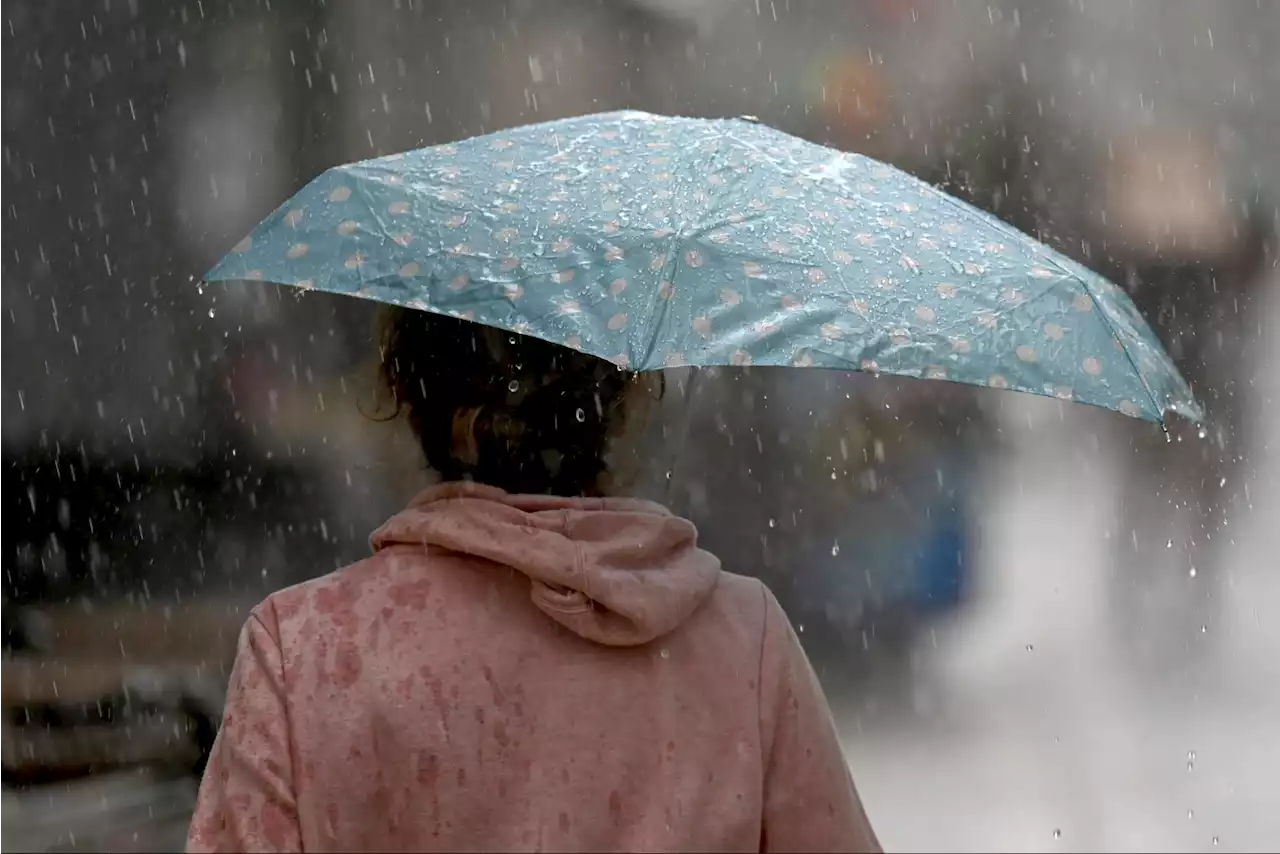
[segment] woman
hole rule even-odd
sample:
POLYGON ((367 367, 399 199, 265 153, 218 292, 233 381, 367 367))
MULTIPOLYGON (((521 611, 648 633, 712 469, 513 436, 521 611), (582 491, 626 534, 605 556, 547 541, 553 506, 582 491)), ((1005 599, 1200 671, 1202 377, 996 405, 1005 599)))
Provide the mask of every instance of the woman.
POLYGON ((605 446, 652 390, 606 362, 540 341, 424 313, 394 310, 384 318, 382 376, 398 410, 405 409, 428 463, 444 477, 372 535, 373 557, 333 574, 275 593, 254 610, 242 634, 222 728, 206 771, 188 840, 190 851, 517 850, 879 850, 845 765, 827 704, 791 627, 771 593, 758 581, 721 571, 717 558, 697 548, 695 527, 653 503, 602 496, 608 477, 605 446))

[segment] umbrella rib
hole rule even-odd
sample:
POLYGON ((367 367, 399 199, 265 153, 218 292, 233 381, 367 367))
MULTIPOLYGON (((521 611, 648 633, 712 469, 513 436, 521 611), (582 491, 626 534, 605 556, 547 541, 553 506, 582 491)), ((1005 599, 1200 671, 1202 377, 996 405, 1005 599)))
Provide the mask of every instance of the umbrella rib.
MULTIPOLYGON (((1165 413, 1167 409, 1157 398, 1143 373, 1139 368, 1126 342, 1117 334, 1117 330, 1093 292, 1083 278, 1064 266, 1053 255, 1044 255, 1044 260, 1052 265, 1063 275, 1080 286, 1093 304, 1095 310, 1115 340, 1120 343, 1121 349, 1130 365, 1136 374, 1149 400, 1159 414, 1161 427, 1167 432, 1165 413)), ((920 181, 947 204, 970 221, 976 220, 988 224, 992 222, 1002 231, 1021 240, 1026 238, 999 218, 982 214, 947 194, 936 190, 926 183, 920 181)))
POLYGON ((657 347, 659 333, 664 319, 669 313, 670 300, 661 297, 661 282, 665 281, 670 283, 671 287, 675 288, 676 272, 679 266, 679 254, 676 250, 681 237, 680 229, 676 229, 676 233, 670 237, 667 250, 668 258, 661 271, 658 287, 653 289, 650 299, 650 308, 647 315, 649 325, 646 334, 647 341, 644 351, 633 370, 643 370, 642 366, 647 365, 657 347))
MULTIPOLYGON (((366 229, 360 221, 356 220, 357 229, 375 239, 380 238, 385 241, 389 239, 386 223, 374 208, 365 183, 372 180, 368 175, 345 166, 341 166, 331 171, 335 174, 343 177, 338 179, 351 188, 352 197, 360 201, 376 226, 378 230, 366 229)), ((341 254, 341 244, 335 244, 334 258, 326 267, 328 289, 333 289, 333 280, 336 270, 340 269, 339 265, 345 263, 337 256, 341 254)), ((380 276, 366 278, 362 263, 358 261, 356 267, 357 274, 362 288, 384 277, 380 276)), ((357 257, 363 255, 363 249, 359 247, 354 251, 357 257)))
MULTIPOLYGON (((686 234, 684 223, 673 223, 674 227, 667 249, 668 257, 663 266, 659 280, 659 287, 653 291, 647 316, 649 324, 645 336, 647 340, 644 350, 633 369, 639 371, 650 362, 658 345, 658 339, 662 323, 669 312, 669 300, 663 299, 660 293, 662 280, 668 282, 672 288, 676 288, 676 276, 680 261, 678 248, 683 242, 703 233, 705 229, 700 227, 686 234)), ((716 150, 708 159, 709 171, 714 171, 716 156, 720 150, 718 146, 716 150)), ((727 187, 719 192, 722 198, 727 192, 727 187)), ((724 134, 718 134, 718 139, 724 139, 724 134)))
POLYGON ((1054 259, 1050 259, 1059 270, 1068 276, 1082 287, 1109 331, 1115 340, 1119 342, 1127 360, 1137 375, 1139 380, 1152 403, 1160 414, 1161 427, 1167 432, 1167 427, 1165 423, 1165 406, 1160 403, 1143 373, 1138 366, 1126 342, 1120 338, 1114 325, 1097 298, 1082 279, 1065 268, 1054 259))

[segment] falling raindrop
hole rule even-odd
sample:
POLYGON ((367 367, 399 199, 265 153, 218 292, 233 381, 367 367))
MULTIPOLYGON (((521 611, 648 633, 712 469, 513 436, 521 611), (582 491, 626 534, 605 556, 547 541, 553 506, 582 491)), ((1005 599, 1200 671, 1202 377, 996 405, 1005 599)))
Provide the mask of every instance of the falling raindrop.
POLYGON ((586 415, 583 408, 577 408, 575 413, 575 417, 578 422, 581 423, 585 422, 586 415))
POLYGON ((519 389, 519 382, 516 380, 512 380, 508 385, 509 392, 516 393, 519 389))
POLYGON ((768 525, 771 529, 772 528, 776 527, 776 521, 773 517, 768 520, 768 525))
POLYGON ((1034 648, 1033 644, 1027 644, 1025 648, 1027 652, 1031 652, 1035 649, 1034 648))
POLYGON ((1187 818, 1190 819, 1194 819, 1194 810, 1188 808, 1187 813, 1187 818))
POLYGON ((1052 834, 1053 840, 1058 840, 1062 838, 1062 833, 1060 829, 1054 829, 1052 834))
POLYGON ((832 556, 838 556, 840 552, 840 547, 838 541, 833 543, 831 551, 832 556))
POLYGON ((665 660, 670 659, 670 654, 668 649, 662 648, 660 651, 660 657, 665 660))
POLYGON ((1196 567, 1192 566, 1189 570, 1189 577, 1193 579, 1197 577, 1197 571, 1196 567))
POLYGON ((215 310, 211 307, 208 312, 208 317, 212 319, 213 318, 215 317, 215 310))

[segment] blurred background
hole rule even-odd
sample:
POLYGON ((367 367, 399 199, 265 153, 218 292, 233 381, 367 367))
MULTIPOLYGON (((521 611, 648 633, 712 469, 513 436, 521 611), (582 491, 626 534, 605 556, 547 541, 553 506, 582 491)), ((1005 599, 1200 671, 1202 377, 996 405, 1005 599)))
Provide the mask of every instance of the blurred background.
POLYGON ((275 206, 326 166, 538 121, 622 107, 704 116, 749 114, 799 136, 888 161, 973 202, 1126 286, 1206 405, 1207 425, 1159 428, 1084 407, 945 384, 818 372, 730 370, 673 375, 673 393, 628 456, 635 489, 690 515, 729 569, 765 578, 792 616, 829 692, 855 776, 886 850, 1263 851, 1280 844, 1275 768, 1280 767, 1280 459, 1280 270, 1276 265, 1280 158, 1280 4, 1263 0, 861 0, 388 0, 376 3, 233 0, 9 2, 3 9, 3 451, 4 469, 3 846, 5 850, 173 850, 182 843, 199 773, 217 727, 235 638, 249 608, 269 592, 363 557, 369 532, 429 479, 401 425, 372 423, 375 355, 370 304, 261 286, 200 287, 199 275, 275 206))

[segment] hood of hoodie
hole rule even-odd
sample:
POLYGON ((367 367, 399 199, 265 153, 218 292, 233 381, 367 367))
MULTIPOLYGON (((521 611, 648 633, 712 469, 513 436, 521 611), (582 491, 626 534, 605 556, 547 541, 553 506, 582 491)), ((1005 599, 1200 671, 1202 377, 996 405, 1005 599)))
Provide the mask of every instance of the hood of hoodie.
POLYGON ((655 503, 625 498, 568 498, 513 494, 474 483, 447 483, 427 489, 371 537, 375 551, 403 544, 441 550, 513 569, 530 578, 532 603, 557 622, 586 639, 609 646, 632 646, 647 643, 676 629, 695 612, 716 586, 720 571, 719 559, 697 547, 695 526, 655 503))

